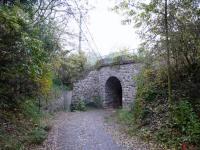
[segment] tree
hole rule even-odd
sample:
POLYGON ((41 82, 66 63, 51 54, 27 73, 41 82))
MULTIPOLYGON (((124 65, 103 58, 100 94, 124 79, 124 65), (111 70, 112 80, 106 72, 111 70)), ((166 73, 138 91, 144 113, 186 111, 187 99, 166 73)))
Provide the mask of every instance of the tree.
POLYGON ((85 68, 86 70, 86 65, 87 59, 84 52, 82 51, 78 52, 80 53, 72 53, 68 55, 64 56, 61 57, 62 60, 61 65, 59 69, 59 75, 61 78, 63 83, 70 86, 71 85, 77 80, 77 78, 81 77, 84 72, 85 68))
POLYGON ((166 43, 167 59, 167 66, 168 82, 168 95, 169 107, 172 107, 172 93, 171 78, 171 72, 170 57, 170 51, 169 44, 168 29, 168 9, 167 11, 168 7, 168 3, 167 0, 165 0, 165 37, 166 43))
POLYGON ((174 81, 180 80, 185 77, 179 72, 185 70, 186 76, 191 79, 189 85, 196 85, 193 89, 198 93, 195 89, 197 89, 197 85, 195 82, 197 82, 197 74, 199 74, 200 47, 199 28, 200 24, 199 5, 199 0, 183 1, 174 1, 156 0, 152 0, 148 2, 142 1, 133 1, 135 0, 125 1, 125 0, 118 3, 115 8, 118 12, 123 13, 126 18, 132 18, 133 21, 138 29, 138 32, 143 42, 142 47, 147 51, 148 57, 151 57, 152 63, 157 66, 162 67, 166 67, 168 71, 169 77, 168 81, 172 80, 171 87, 169 81, 169 99, 171 99, 172 92, 170 87, 177 88, 181 87, 174 81), (170 69, 171 71, 171 80, 170 77, 170 69))
POLYGON ((20 4, 15 4, 12 6, 1 6, 0 9, 0 34, 0 77, 1 75, 0 84, 0 96, 1 102, 0 107, 9 108, 14 108, 24 101, 28 98, 32 97, 36 98, 41 95, 47 94, 51 87, 51 69, 50 65, 51 61, 51 56, 56 52, 61 50, 60 45, 54 30, 50 29, 52 24, 47 24, 46 22, 42 22, 36 26, 28 23, 31 21, 30 12, 28 11, 24 11, 24 7, 20 4))

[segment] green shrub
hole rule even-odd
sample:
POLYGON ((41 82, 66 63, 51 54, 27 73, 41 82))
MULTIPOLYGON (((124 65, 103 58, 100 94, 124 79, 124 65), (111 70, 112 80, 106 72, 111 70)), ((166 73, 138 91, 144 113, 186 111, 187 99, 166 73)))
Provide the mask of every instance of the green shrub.
POLYGON ((181 139, 182 142, 188 142, 196 145, 199 144, 200 146, 199 140, 200 142, 200 121, 198 118, 198 117, 193 110, 191 105, 188 101, 184 100, 182 100, 175 106, 173 114, 173 125, 180 130, 180 131, 183 135, 183 137, 181 139))
POLYGON ((73 104, 71 104, 71 111, 77 111, 75 110, 82 111, 86 111, 86 105, 84 101, 83 100, 79 100, 77 103, 73 104))
POLYGON ((159 94, 158 91, 159 91, 157 87, 158 85, 157 86, 157 81, 155 79, 155 70, 154 70, 150 68, 145 68, 145 70, 144 68, 136 78, 137 88, 137 97, 146 101, 151 102, 156 99, 157 95, 159 94))
POLYGON ((45 140, 47 136, 47 132, 42 128, 40 127, 36 127, 38 128, 33 129, 31 133, 30 132, 29 137, 30 143, 35 144, 40 144, 45 140))
POLYGON ((178 134, 176 130, 172 130, 172 128, 168 127, 163 127, 161 128, 154 133, 155 139, 158 143, 161 143, 169 147, 175 147, 177 148, 175 149, 180 148, 180 139, 181 135, 179 133, 178 134))
POLYGON ((54 75, 52 80, 53 84, 53 86, 58 86, 59 88, 62 84, 62 81, 61 80, 58 76, 54 75))
POLYGON ((81 100, 77 103, 76 110, 85 111, 86 111, 86 105, 84 101, 82 100, 81 100))
POLYGON ((6 112, 2 110, 0 111, 1 117, 6 119, 6 124, 8 125, 4 125, 4 123, 0 124, 0 149, 5 150, 21 150, 28 149, 28 144, 40 144, 46 137, 47 133, 50 129, 50 127, 47 123, 45 119, 47 114, 44 114, 40 113, 37 105, 32 98, 19 105, 21 107, 13 112, 14 111, 6 111, 6 112))
POLYGON ((113 56, 112 63, 115 64, 120 64, 122 60, 122 57, 120 56, 115 56, 114 58, 113 56))
POLYGON ((170 131, 165 128, 162 128, 155 133, 156 139, 158 141, 163 143, 167 143, 171 136, 171 133, 169 132, 170 131))
POLYGON ((87 107, 90 108, 102 108, 102 102, 100 97, 96 96, 94 96, 91 101, 86 104, 87 107))
MULTIPOLYGON (((148 137, 150 132, 152 135, 152 139, 154 139, 158 142, 171 147, 175 147, 180 150, 180 144, 186 143, 190 148, 195 146, 200 147, 200 121, 197 114, 198 112, 197 102, 185 93, 185 89, 181 89, 181 87, 176 87, 173 92, 174 101, 172 114, 169 110, 167 98, 167 76, 165 68, 160 69, 160 68, 156 70, 151 67, 147 67, 142 70, 139 75, 136 79, 137 85, 137 92, 135 101, 132 109, 133 113, 133 118, 134 122, 133 126, 139 133, 138 135, 143 137, 143 129, 147 130, 148 137), (184 100, 184 97, 190 97, 191 101, 184 100)), ((146 136, 146 130, 145 133, 146 136)))
POLYGON ((151 132, 148 128, 141 128, 137 134, 142 140, 147 141, 151 140, 152 137, 151 132))
POLYGON ((141 112, 141 119, 145 119, 151 112, 148 108, 143 108, 141 112))
POLYGON ((186 143, 189 145, 193 145, 200 146, 199 144, 200 138, 200 122, 197 116, 194 112, 191 105, 188 101, 184 100, 183 100, 174 105, 171 123, 164 126, 156 131, 155 134, 156 140, 169 146, 175 146, 176 148, 180 148, 180 144, 185 143, 186 143))
POLYGON ((39 108, 38 107, 34 101, 35 100, 28 100, 26 101, 20 105, 22 112, 26 118, 31 118, 31 121, 34 123, 38 123, 42 114, 39 112, 39 108))
POLYGON ((2 148, 2 150, 19 150, 24 149, 21 147, 23 147, 22 143, 20 143, 16 137, 10 136, 10 134, 9 134, 4 131, 2 130, 4 129, 0 129, 0 148, 2 148))
POLYGON ((133 108, 133 112, 134 122, 138 124, 140 123, 140 120, 142 112, 143 107, 142 100, 138 98, 135 100, 135 102, 133 108))
POLYGON ((139 124, 141 124, 142 121, 144 121, 144 119, 148 118, 152 111, 148 108, 145 107, 144 102, 140 99, 136 99, 133 109, 132 114, 133 112, 133 117, 134 123, 139 124))
POLYGON ((151 102, 152 101, 156 99, 157 93, 155 88, 153 87, 148 87, 144 88, 144 90, 142 92, 144 100, 151 102))

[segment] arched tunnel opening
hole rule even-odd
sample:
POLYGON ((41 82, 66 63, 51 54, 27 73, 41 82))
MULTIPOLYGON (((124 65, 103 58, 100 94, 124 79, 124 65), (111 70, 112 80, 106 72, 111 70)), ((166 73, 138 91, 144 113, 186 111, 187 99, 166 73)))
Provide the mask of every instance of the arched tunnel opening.
POLYGON ((107 81, 105 87, 105 95, 106 93, 105 101, 105 105, 106 107, 121 108, 122 106, 122 88, 121 83, 119 79, 115 77, 110 77, 107 81))

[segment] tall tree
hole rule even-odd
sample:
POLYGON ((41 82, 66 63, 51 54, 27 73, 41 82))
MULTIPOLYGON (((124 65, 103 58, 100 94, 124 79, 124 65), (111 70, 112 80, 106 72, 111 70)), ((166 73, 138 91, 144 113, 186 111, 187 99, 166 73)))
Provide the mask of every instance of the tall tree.
POLYGON ((170 51, 169 44, 168 29, 168 0, 165 0, 165 36, 166 44, 167 60, 167 64, 168 80, 168 95, 169 107, 173 106, 172 105, 172 92, 171 77, 171 71, 170 56, 170 51))
MULTIPOLYGON (((142 0, 130 0, 128 1, 124 0, 117 3, 115 9, 118 12, 123 14, 125 18, 130 18, 134 22, 134 26, 138 28, 138 32, 143 42, 142 44, 143 48, 147 51, 148 57, 152 58, 147 60, 153 60, 153 63, 160 67, 165 67, 168 73, 169 101, 171 101, 172 93, 172 88, 179 88, 180 85, 174 84, 173 78, 180 79, 186 76, 191 79, 185 80, 185 82, 192 82, 187 85, 193 85, 194 87, 190 86, 190 89, 195 90, 195 94, 189 94, 191 95, 195 95, 197 96, 200 92, 194 89, 198 89, 197 78, 197 74, 199 74, 200 50, 200 17, 199 0, 179 1, 153 0, 148 1, 142 0), (180 72, 184 69, 187 70, 186 75, 171 72, 180 72)), ((189 90, 187 94, 192 93, 189 90)))

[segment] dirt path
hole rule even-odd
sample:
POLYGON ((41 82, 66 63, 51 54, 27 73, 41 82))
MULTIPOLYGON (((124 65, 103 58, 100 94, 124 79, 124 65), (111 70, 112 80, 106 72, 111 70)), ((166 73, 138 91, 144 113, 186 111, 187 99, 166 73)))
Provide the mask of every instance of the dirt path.
POLYGON ((59 114, 59 117, 56 117, 55 123, 47 139, 42 147, 37 150, 148 150, 150 149, 148 145, 139 143, 135 138, 132 146, 129 141, 118 131, 115 125, 108 125, 105 121, 105 117, 111 115, 113 111, 111 110, 90 110, 85 112, 75 112, 63 113, 59 114), (122 135, 121 137, 116 138, 116 135, 122 135))

